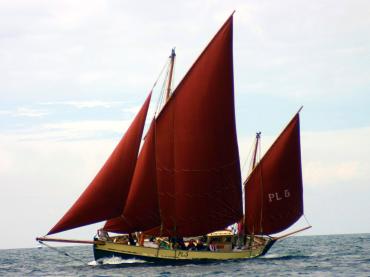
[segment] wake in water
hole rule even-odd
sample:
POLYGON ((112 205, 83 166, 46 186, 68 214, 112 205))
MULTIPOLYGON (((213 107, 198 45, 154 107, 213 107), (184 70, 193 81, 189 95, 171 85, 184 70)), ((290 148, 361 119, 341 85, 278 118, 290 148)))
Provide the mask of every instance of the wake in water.
POLYGON ((279 260, 284 260, 301 259, 306 259, 311 257, 308 255, 303 255, 285 254, 268 254, 266 255, 258 258, 260 259, 264 259, 279 260))
POLYGON ((128 264, 133 264, 142 263, 146 263, 146 261, 138 259, 133 259, 135 258, 129 259, 123 259, 119 257, 109 257, 111 258, 106 258, 100 259, 97 261, 95 261, 95 260, 88 263, 88 265, 92 266, 107 265, 111 265, 128 264))

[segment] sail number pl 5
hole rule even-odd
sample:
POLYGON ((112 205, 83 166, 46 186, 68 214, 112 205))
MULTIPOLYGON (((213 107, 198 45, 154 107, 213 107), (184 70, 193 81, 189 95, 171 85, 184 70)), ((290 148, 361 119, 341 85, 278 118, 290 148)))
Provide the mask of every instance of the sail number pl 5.
POLYGON ((291 195, 289 190, 287 189, 286 188, 283 192, 279 192, 271 193, 268 194, 269 202, 277 201, 281 200, 285 198, 289 198, 290 196, 291 195))

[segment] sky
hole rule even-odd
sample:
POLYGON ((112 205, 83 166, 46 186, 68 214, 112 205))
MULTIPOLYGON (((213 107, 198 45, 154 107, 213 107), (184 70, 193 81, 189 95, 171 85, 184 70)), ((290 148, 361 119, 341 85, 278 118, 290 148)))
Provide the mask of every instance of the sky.
MULTIPOLYGON (((281 1, 246 0, 170 1, 82 1, 0 0, 0 219, 1 249, 37 246, 34 237, 45 235, 64 214, 94 177, 126 130, 147 95, 168 57, 172 47, 176 47, 175 85, 179 81, 223 23, 234 10, 234 58, 236 113, 241 164, 248 164, 247 159, 256 131, 262 131, 262 152, 264 152, 302 105, 301 120, 301 134, 305 213, 306 218, 313 227, 304 234, 310 235, 370 233, 370 18, 368 14, 370 2, 365 0, 281 1)), ((59 237, 90 239, 102 223, 62 233, 59 237)), ((152 104, 148 118, 152 117, 155 104, 152 104)), ((244 165, 243 176, 248 171, 244 165)))

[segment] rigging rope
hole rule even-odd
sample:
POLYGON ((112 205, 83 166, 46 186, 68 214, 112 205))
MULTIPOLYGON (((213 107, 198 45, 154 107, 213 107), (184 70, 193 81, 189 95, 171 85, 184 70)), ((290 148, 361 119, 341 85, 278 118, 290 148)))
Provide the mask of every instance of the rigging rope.
POLYGON ((165 105, 168 99, 167 98, 166 93, 167 95, 166 89, 166 85, 171 83, 170 92, 171 95, 172 91, 171 87, 175 87, 173 86, 175 78, 174 79, 175 73, 175 64, 173 61, 172 68, 172 72, 170 77, 171 63, 171 55, 167 60, 164 66, 161 71, 160 75, 157 80, 155 84, 156 84, 159 79, 159 78, 163 73, 164 69, 167 68, 166 72, 160 92, 157 103, 157 106, 155 112, 155 116, 160 113, 161 110, 165 105))
MULTIPOLYGON (((156 79, 150 91, 153 93, 153 91, 162 75, 165 69, 168 68, 168 64, 169 62, 167 58, 166 61, 156 79)), ((160 106, 160 102, 162 101, 162 91, 159 96, 159 98, 157 102, 157 106, 154 112, 156 113, 154 115, 155 117, 158 111, 158 107, 160 106)))
POLYGON ((153 90, 157 83, 160 78, 161 77, 164 70, 167 66, 168 62, 168 60, 166 60, 166 62, 162 68, 156 80, 153 85, 151 90, 153 90))
POLYGON ((164 106, 165 102, 165 90, 168 77, 169 71, 169 60, 166 64, 167 69, 166 72, 166 77, 163 82, 159 97, 158 102, 157 100, 156 114, 159 114, 160 111, 163 106, 164 106))
POLYGON ((169 70, 169 59, 167 59, 165 64, 162 69, 160 74, 155 84, 156 84, 159 79, 162 75, 166 67, 167 69, 166 74, 166 78, 164 79, 157 103, 157 105, 155 111, 155 117, 160 111, 160 110, 163 105, 164 98, 165 92, 165 85, 166 83, 169 70))
MULTIPOLYGON (((244 162, 242 166, 242 172, 244 172, 248 159, 249 161, 251 156, 252 150, 254 147, 254 146, 252 143, 249 151, 244 162)), ((248 172, 248 176, 250 173, 251 172, 248 172)))
POLYGON ((305 214, 303 214, 303 216, 306 222, 309 226, 313 226, 309 223, 308 219, 307 219, 305 214))
MULTIPOLYGON (((261 204, 260 222, 260 232, 263 233, 262 225, 263 219, 263 203, 264 205, 263 199, 264 189, 263 182, 262 167, 262 163, 259 168, 260 169, 260 173, 261 193, 261 200, 260 198, 261 204)), ((259 149, 257 149, 256 156, 258 153, 258 159, 260 163, 261 153, 262 144, 261 146, 261 140, 259 140, 259 146, 258 144, 259 149)), ((258 143, 258 138, 257 141, 258 143)))
POLYGON ((64 255, 71 258, 72 259, 76 261, 78 261, 84 264, 85 265, 88 263, 84 261, 83 260, 76 257, 72 255, 65 251, 63 251, 46 243, 42 241, 38 241, 40 244, 50 248, 51 249, 59 253, 60 254, 64 255))

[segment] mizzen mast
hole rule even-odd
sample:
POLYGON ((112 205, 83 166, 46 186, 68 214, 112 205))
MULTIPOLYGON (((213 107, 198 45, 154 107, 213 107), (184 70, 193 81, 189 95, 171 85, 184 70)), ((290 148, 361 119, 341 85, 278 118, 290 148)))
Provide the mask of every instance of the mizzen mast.
POLYGON ((255 168, 257 156, 258 149, 260 140, 261 132, 257 132, 256 135, 256 141, 254 151, 253 157, 251 170, 253 170, 255 168))
MULTIPOLYGON (((253 154, 250 166, 250 174, 251 174, 256 166, 258 151, 260 143, 261 133, 262 132, 257 132, 256 135, 256 139, 253 151, 253 154)), ((246 215, 244 212, 243 217, 238 223, 238 228, 240 235, 244 235, 245 223, 245 219, 246 215)), ((248 176, 247 178, 243 183, 242 190, 243 188, 243 196, 245 193, 245 187, 249 178, 248 176)), ((246 200, 244 196, 243 199, 243 204, 244 208, 246 204, 245 202, 246 200)))

